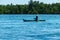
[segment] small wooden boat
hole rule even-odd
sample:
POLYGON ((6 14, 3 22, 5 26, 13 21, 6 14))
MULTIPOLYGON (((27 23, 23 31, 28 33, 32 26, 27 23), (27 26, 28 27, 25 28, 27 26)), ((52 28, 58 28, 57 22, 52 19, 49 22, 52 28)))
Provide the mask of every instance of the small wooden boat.
POLYGON ((45 20, 38 20, 38 16, 36 16, 35 20, 27 20, 23 19, 24 22, 36 22, 43 21, 47 21, 45 20))
POLYGON ((38 21, 34 20, 27 20, 23 19, 24 22, 36 22, 43 21, 47 21, 45 20, 36 20, 38 21))

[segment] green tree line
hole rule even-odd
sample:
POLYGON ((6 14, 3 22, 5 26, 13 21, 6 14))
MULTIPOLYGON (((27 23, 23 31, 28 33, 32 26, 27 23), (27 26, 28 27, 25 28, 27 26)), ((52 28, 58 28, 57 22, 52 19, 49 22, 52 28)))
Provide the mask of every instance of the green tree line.
POLYGON ((34 1, 30 0, 28 4, 26 5, 27 4, 23 5, 14 5, 12 4, 8 5, 10 4, 6 5, 0 5, 0 14, 60 14, 60 3, 47 4, 44 4, 42 1, 41 3, 38 1, 34 1))

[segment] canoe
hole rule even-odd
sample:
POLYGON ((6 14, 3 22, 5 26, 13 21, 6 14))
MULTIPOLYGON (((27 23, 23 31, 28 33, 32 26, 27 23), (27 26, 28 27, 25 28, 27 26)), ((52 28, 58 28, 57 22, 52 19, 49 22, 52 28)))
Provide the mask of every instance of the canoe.
POLYGON ((43 21, 47 21, 45 20, 36 20, 38 21, 34 20, 27 20, 23 19, 24 22, 36 22, 43 21))

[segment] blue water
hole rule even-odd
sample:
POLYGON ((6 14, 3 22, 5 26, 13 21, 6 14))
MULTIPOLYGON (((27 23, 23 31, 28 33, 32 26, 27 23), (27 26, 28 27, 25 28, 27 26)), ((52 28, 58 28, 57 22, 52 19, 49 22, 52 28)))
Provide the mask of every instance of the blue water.
POLYGON ((23 14, 25 15, 0 15, 0 40, 60 40, 60 15, 45 15, 47 14, 43 15, 42 14, 38 15, 39 19, 40 21, 40 19, 45 20, 47 21, 41 22, 24 22, 23 19, 27 19, 31 20, 32 19, 33 21, 36 15, 29 15, 23 14))

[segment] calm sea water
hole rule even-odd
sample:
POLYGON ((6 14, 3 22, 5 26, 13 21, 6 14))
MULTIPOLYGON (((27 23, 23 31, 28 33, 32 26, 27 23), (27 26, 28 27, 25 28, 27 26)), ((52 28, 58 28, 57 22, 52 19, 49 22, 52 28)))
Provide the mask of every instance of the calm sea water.
POLYGON ((39 19, 45 20, 47 21, 41 22, 24 22, 23 19, 27 19, 31 20, 32 19, 33 21, 36 15, 29 15, 23 14, 25 15, 0 15, 0 40, 60 40, 60 15, 41 15, 43 14, 39 15, 38 14, 39 20, 41 20, 39 19))

